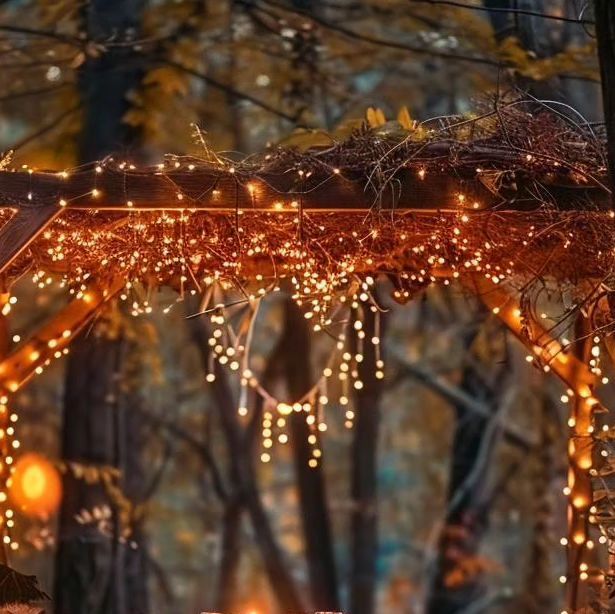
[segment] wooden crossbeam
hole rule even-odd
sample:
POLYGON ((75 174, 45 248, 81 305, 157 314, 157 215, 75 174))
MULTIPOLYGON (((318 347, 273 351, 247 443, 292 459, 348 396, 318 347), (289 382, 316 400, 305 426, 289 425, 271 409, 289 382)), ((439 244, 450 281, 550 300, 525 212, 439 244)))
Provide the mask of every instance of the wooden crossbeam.
POLYGON ((75 298, 51 319, 47 322, 24 343, 0 362, 0 390, 7 392, 15 392, 36 373, 41 371, 53 358, 59 356, 70 344, 75 337, 94 317, 105 303, 119 292, 124 286, 124 280, 117 279, 112 281, 109 285, 103 288, 91 285, 89 289, 85 290, 80 298, 75 298))
MULTIPOLYGON (((155 168, 135 169, 112 162, 67 173, 49 172, 0 172, 0 206, 16 207, 37 205, 99 210, 156 209, 200 209, 218 211, 241 209, 270 210, 277 204, 295 203, 303 209, 332 211, 367 210, 373 208, 430 210, 455 209, 459 207, 458 197, 461 192, 470 209, 476 202, 481 209, 514 210, 533 210, 544 205, 534 191, 535 181, 518 176, 514 189, 503 188, 499 194, 489 188, 476 169, 476 162, 464 170, 459 169, 454 173, 444 168, 423 173, 402 166, 383 190, 371 188, 367 178, 355 172, 342 169, 323 168, 320 172, 305 173, 292 169, 281 169, 276 172, 247 172, 223 166, 219 168, 203 167, 184 161, 177 167, 169 163, 159 170, 155 168)), ((579 184, 571 183, 568 176, 563 175, 554 181, 549 180, 548 192, 551 205, 559 209, 600 208, 608 198, 604 188, 594 183, 579 184)))

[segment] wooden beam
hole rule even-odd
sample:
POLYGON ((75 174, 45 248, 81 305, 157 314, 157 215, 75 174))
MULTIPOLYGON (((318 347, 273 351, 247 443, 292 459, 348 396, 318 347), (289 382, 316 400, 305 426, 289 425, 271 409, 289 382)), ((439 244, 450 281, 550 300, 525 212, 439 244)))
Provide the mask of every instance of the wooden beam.
MULTIPOLYGON (((590 566, 591 561, 587 560, 590 524, 589 519, 593 498, 592 479, 589 472, 594 462, 594 440, 591 435, 594 427, 594 398, 575 395, 570 405, 568 455, 569 459, 568 488, 570 492, 568 499, 567 590, 567 610, 573 613, 589 606, 589 595, 587 583, 581 580, 582 565, 590 566)), ((583 315, 579 314, 575 328, 574 352, 580 363, 585 366, 589 359, 592 344, 589 323, 583 315)), ((584 578, 589 579, 589 574, 584 578)))
POLYGON ((587 365, 581 361, 572 353, 564 352, 560 342, 551 337, 550 333, 537 322, 529 322, 531 339, 528 338, 521 319, 522 314, 518 300, 505 287, 495 284, 483 276, 477 274, 460 276, 461 283, 475 294, 507 327, 519 339, 528 346, 531 352, 544 367, 545 371, 552 371, 566 386, 583 398, 589 398, 597 382, 596 377, 589 369, 587 365))
MULTIPOLYGON (((177 167, 167 164, 163 170, 149 167, 139 170, 119 169, 117 162, 66 173, 48 172, 0 172, 0 199, 5 207, 20 207, 35 202, 43 206, 64 206, 68 208, 103 210, 128 210, 193 209, 220 211, 274 209, 276 204, 288 206, 293 202, 295 209, 338 211, 358 210, 363 211, 375 208, 428 210, 459 209, 458 194, 463 193, 470 209, 475 201, 480 208, 515 211, 535 210, 545 204, 536 195, 535 184, 541 179, 520 173, 511 187, 501 186, 495 194, 476 167, 482 162, 474 147, 465 151, 447 141, 425 145, 426 153, 431 149, 445 158, 454 155, 457 165, 454 173, 444 165, 423 174, 402 165, 382 191, 372 189, 367 177, 353 170, 329 169, 311 173, 300 173, 293 168, 269 172, 230 171, 228 167, 206 167, 184 161, 177 167), (468 167, 463 169, 460 160, 468 158, 468 167)), ((585 183, 576 183, 568 169, 557 175, 557 167, 543 181, 548 189, 541 192, 553 207, 563 210, 588 208, 592 209, 609 198, 605 187, 591 177, 584 177, 585 183)), ((502 170, 509 170, 511 164, 522 164, 509 152, 503 152, 502 170)))
POLYGON ((46 323, 27 340, 0 362, 0 391, 14 393, 35 374, 45 368, 54 357, 59 357, 68 347, 74 338, 100 310, 103 305, 124 287, 124 280, 115 279, 107 287, 99 287, 92 284, 79 298, 75 298, 50 320, 46 323))

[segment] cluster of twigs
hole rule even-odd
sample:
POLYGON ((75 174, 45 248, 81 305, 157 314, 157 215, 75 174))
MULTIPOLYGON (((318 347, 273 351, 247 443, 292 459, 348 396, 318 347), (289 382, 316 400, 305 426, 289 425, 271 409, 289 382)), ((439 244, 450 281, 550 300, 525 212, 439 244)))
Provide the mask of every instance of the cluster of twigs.
MULTIPOLYGON (((499 172, 507 176, 500 184, 535 181, 548 185, 598 187, 607 194, 605 147, 602 127, 591 125, 569 108, 523 99, 522 100, 483 102, 472 116, 447 116, 403 125, 398 121, 374 121, 365 123, 343 140, 337 141, 334 134, 327 145, 327 137, 319 133, 303 133, 304 141, 308 146, 315 142, 317 147, 305 148, 276 147, 266 154, 247 158, 244 162, 248 174, 272 175, 301 169, 319 178, 336 168, 343 170, 344 174, 378 191, 395 179, 399 172, 408 169, 426 174, 430 172, 445 173, 457 179, 477 179, 477 170, 490 173, 499 172)), ((301 145, 303 139, 299 136, 290 142, 301 145)), ((490 182, 489 189, 496 189, 498 185, 490 182)))

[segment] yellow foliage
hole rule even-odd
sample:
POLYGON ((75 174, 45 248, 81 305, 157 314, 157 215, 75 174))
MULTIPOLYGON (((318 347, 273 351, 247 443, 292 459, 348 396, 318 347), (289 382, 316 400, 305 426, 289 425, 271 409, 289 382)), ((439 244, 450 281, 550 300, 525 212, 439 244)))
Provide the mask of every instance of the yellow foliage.
POLYGON ((404 104, 399 111, 397 119, 400 125, 408 130, 414 129, 415 125, 411 117, 407 107, 404 104))
POLYGON ((456 565, 446 574, 444 582, 447 587, 452 588, 459 588, 471 582, 475 581, 477 577, 486 574, 500 573, 502 570, 501 566, 495 561, 484 556, 467 554, 456 561, 456 565))
POLYGON ((189 88, 189 82, 185 75, 172 67, 157 67, 152 70, 144 77, 143 82, 146 85, 153 85, 160 89, 161 92, 167 95, 187 95, 189 88))
POLYGON ((175 537, 178 542, 185 546, 194 546, 201 537, 194 531, 183 529, 181 529, 175 532, 175 537))
POLYGON ((334 134, 337 139, 342 140, 349 137, 352 133, 364 126, 364 119, 347 119, 335 128, 334 134))
POLYGON ((371 128, 376 128, 382 126, 386 123, 386 119, 384 114, 382 110, 378 108, 369 107, 366 112, 366 116, 368 124, 371 128))
POLYGON ((598 79, 599 75, 595 60, 596 54, 595 43, 591 42, 583 46, 571 46, 556 54, 545 58, 536 58, 522 46, 521 42, 515 37, 508 37, 500 43, 497 51, 500 58, 522 76, 535 80, 546 80, 562 74, 571 74, 590 79, 598 79))

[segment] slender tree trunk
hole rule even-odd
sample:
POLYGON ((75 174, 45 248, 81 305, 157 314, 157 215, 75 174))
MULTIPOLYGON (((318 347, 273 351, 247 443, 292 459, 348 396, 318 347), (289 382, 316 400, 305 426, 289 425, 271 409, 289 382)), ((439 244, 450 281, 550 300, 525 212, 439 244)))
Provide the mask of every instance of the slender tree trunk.
POLYGON ((540 440, 537 449, 537 462, 532 476, 535 487, 534 504, 534 535, 527 569, 525 591, 523 607, 526 612, 533 614, 556 611, 554 583, 552 582, 553 570, 551 555, 555 541, 553 527, 553 494, 556 490, 552 487, 558 475, 558 454, 564 455, 557 445, 558 435, 561 436, 557 410, 546 392, 541 400, 540 422, 538 428, 540 440))
MULTIPOLYGON (((84 114, 80 154, 82 162, 94 161, 113 153, 126 154, 138 144, 140 134, 134 128, 122 121, 130 106, 128 96, 140 83, 143 73, 139 56, 127 45, 109 46, 96 57, 88 57, 79 72, 78 84, 84 110, 84 114)), ((142 16, 147 0, 89 0, 83 10, 84 26, 89 40, 105 44, 124 43, 138 38, 142 16)))
MULTIPOLYGON (((146 434, 141 417, 143 411, 138 411, 144 404, 141 389, 143 379, 142 360, 139 349, 133 341, 118 339, 124 349, 120 364, 122 376, 118 388, 116 428, 117 465, 120 471, 120 487, 132 506, 144 503, 151 484, 147 479, 143 464, 142 454, 146 444, 146 434)), ((130 526, 118 528, 125 533, 119 535, 119 542, 115 564, 117 589, 121 599, 117 612, 129 614, 145 613, 149 611, 149 596, 148 592, 149 560, 147 553, 147 542, 143 525, 144 517, 130 518, 130 526)))
MULTIPOLYGON (((216 380, 213 386, 213 394, 231 465, 229 472, 234 495, 246 510, 250 518, 255 540, 260 552, 271 588, 283 612, 299 612, 304 610, 293 578, 279 546, 257 488, 257 480, 253 462, 253 451, 246 438, 237 417, 237 409, 231 388, 223 368, 216 361, 214 369, 216 380)), ((205 318, 196 318, 190 321, 193 339, 201 355, 202 364, 206 367, 209 363, 209 329, 205 318)), ((238 557, 227 563, 230 569, 236 568, 238 561, 238 557)))
MULTIPOLYGON (((463 575, 463 563, 475 557, 484 527, 484 521, 479 513, 477 491, 484 481, 485 475, 474 478, 475 487, 466 490, 461 498, 447 513, 438 548, 437 568, 428 599, 427 610, 430 614, 453 614, 460 611, 482 596, 484 590, 479 573, 463 575)), ((460 406, 455 406, 455 431, 451 457, 451 471, 448 490, 447 505, 454 501, 457 494, 471 474, 477 461, 488 422, 484 417, 469 415, 466 409, 460 406)), ((471 368, 465 368, 461 388, 470 396, 480 396, 482 385, 476 378, 471 368)))
MULTIPOLYGON (((56 567, 55 611, 60 614, 116 613, 116 593, 113 566, 117 545, 113 537, 114 527, 112 522, 101 525, 97 523, 81 524, 75 518, 82 510, 111 509, 102 484, 87 485, 70 471, 65 475, 64 496, 61 508, 59 530, 60 536, 56 567)), ((68 366, 64 405, 64 424, 62 440, 63 459, 69 463, 84 463, 111 466, 116 465, 116 388, 108 385, 117 379, 121 348, 119 344, 102 336, 90 336, 87 344, 82 342, 74 345, 68 366)))
POLYGON ((483 0, 483 4, 485 8, 494 9, 498 9, 489 13, 490 20, 495 34, 496 40, 500 41, 514 33, 514 27, 512 21, 511 14, 504 11, 503 9, 510 9, 510 0, 483 0))
MULTIPOLYGON (((55 588, 56 614, 142 614, 148 611, 145 558, 141 548, 142 537, 138 526, 126 544, 120 537, 116 512, 101 486, 88 484, 67 474, 60 518, 55 588), (108 526, 98 527, 79 524, 74 517, 84 510, 91 511, 98 507, 108 507, 115 513, 108 526)), ((123 346, 121 339, 109 335, 105 326, 95 325, 92 330, 84 333, 73 344, 67 368, 63 423, 62 453, 65 460, 86 464, 103 464, 123 469, 123 486, 142 483, 139 453, 139 426, 123 403, 119 382, 121 378, 123 346)), ((140 83, 141 73, 135 54, 129 45, 106 47, 97 57, 89 56, 80 70, 78 82, 84 113, 82 136, 79 148, 81 162, 93 161, 115 152, 122 153, 135 142, 136 133, 121 121, 129 106, 127 94, 140 83)), ((102 43, 127 41, 137 36, 145 0, 91 0, 83 7, 83 24, 89 40, 102 43)))
MULTIPOLYGON (((227 106, 229 113, 229 130, 233 136, 233 147, 236 152, 246 152, 248 149, 248 135, 244 129, 242 105, 238 104, 235 95, 229 91, 226 95, 227 106)), ((236 15, 235 11, 236 4, 235 0, 228 0, 228 25, 227 30, 230 43, 230 51, 227 60, 227 73, 226 78, 231 87, 241 90, 242 85, 237 82, 240 73, 235 42, 236 15)))
MULTIPOLYGON (((293 412, 290 418, 290 422, 295 470, 301 512, 303 531, 310 584, 312 606, 318 610, 335 610, 339 608, 337 589, 337 575, 326 494, 325 481, 322 462, 315 468, 310 468, 308 463, 311 458, 311 447, 308 441, 310 430, 302 413, 293 412)), ((280 347, 287 388, 291 400, 299 399, 309 391, 314 381, 312 377, 310 332, 306 321, 299 308, 291 298, 286 301, 284 315, 284 325, 280 347)))
POLYGON ((236 595, 238 571, 241 552, 241 534, 243 511, 242 502, 233 494, 230 500, 226 502, 222 521, 221 556, 218 583, 218 588, 214 608, 223 613, 232 611, 236 595))
MULTIPOLYGON (((490 12, 489 16, 495 32, 496 38, 499 42, 508 36, 517 36, 523 48, 539 59, 549 57, 554 51, 547 27, 551 27, 544 18, 521 13, 515 13, 516 10, 540 13, 544 6, 543 0, 484 0, 484 7, 492 9, 510 9, 509 14, 500 10, 490 12)), ((538 80, 517 75, 514 79, 516 85, 538 99, 564 101, 565 97, 561 80, 557 77, 546 80, 538 80)))
MULTIPOLYGON (((476 557, 481 538, 486 527, 485 507, 482 503, 481 496, 489 463, 483 463, 477 473, 479 456, 483 453, 489 422, 487 418, 473 414, 463 405, 453 405, 455 413, 455 429, 451 454, 451 465, 444 524, 438 543, 438 555, 431 584, 427 597, 426 611, 430 614, 455 614, 482 596, 484 589, 480 572, 467 573, 463 570, 472 568, 463 564, 476 557)), ((496 408, 494 393, 487 389, 484 381, 474 363, 466 363, 463 368, 460 386, 469 397, 479 399, 488 407, 496 408)), ((473 327, 467 331, 464 342, 465 352, 469 352, 478 332, 477 328, 473 327)))
POLYGON ((352 447, 352 461, 351 496, 353 504, 353 511, 351 527, 351 549, 350 608, 351 614, 373 614, 376 610, 377 564, 378 553, 377 500, 377 458, 380 420, 380 401, 383 390, 382 380, 375 379, 376 363, 375 347, 370 341, 375 333, 375 315, 367 309, 362 323, 366 338, 364 345, 363 360, 358 367, 359 378, 365 385, 355 394, 355 413, 354 436, 352 447))

